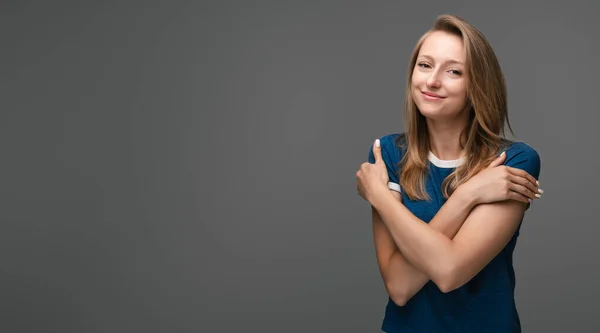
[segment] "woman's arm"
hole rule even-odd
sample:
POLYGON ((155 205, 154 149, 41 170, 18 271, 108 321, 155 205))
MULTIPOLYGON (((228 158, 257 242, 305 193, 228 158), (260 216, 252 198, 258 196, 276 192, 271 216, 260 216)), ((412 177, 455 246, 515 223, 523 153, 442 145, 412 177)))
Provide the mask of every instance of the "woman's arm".
MULTIPOLYGON (((376 209, 372 207, 373 232, 378 264, 381 275, 385 285, 386 291, 395 304, 402 306, 409 300, 430 280, 428 276, 418 269, 413 266, 400 252, 392 235, 376 209)), ((429 223, 430 226, 451 239, 455 236, 462 225, 473 206, 472 202, 455 192, 443 206, 433 219, 429 223)), ((394 191, 390 191, 392 195, 397 202, 401 202, 401 197, 399 193, 394 191)))
MULTIPOLYGON (((452 199, 458 197, 467 200, 467 208, 480 205, 470 213, 461 229, 454 239, 434 228, 432 224, 425 224, 404 207, 400 201, 395 199, 386 186, 388 178, 377 141, 373 150, 375 157, 375 163, 363 163, 357 174, 357 187, 360 195, 374 207, 389 230, 391 237, 404 257, 417 269, 423 272, 444 291, 450 291, 467 282, 489 262, 503 248, 513 235, 531 198, 539 198, 541 193, 536 178, 523 170, 504 166, 498 168, 492 167, 482 171, 458 188, 434 218, 436 221, 447 213, 456 214, 457 209, 449 209, 452 199)), ((526 165, 537 175, 539 168, 539 158, 535 152, 524 152, 515 164, 526 165), (529 156, 530 160, 523 160, 523 156, 529 156)), ((458 206, 465 207, 464 201, 458 206)))
POLYGON ((388 193, 382 193, 374 197, 372 204, 381 216, 403 256, 418 269, 430 277, 443 292, 449 292, 465 284, 491 261, 503 248, 510 240, 520 223, 526 208, 526 204, 512 200, 487 204, 479 205, 472 210, 461 228, 453 239, 418 219, 403 205, 397 201, 388 193))

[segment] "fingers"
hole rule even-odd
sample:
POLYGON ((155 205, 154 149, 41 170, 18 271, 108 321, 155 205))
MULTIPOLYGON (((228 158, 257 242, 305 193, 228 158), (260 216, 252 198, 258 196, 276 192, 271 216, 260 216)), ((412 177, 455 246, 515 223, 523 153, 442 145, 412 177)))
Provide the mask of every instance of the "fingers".
POLYGON ((503 164, 505 160, 506 156, 506 154, 505 152, 501 152, 503 153, 493 161, 492 162, 488 167, 488 168, 492 168, 503 164))
POLYGON ((540 198, 541 196, 542 195, 538 194, 527 187, 527 186, 516 183, 511 183, 509 187, 512 193, 513 192, 517 193, 522 196, 528 199, 528 200, 531 199, 532 200, 540 198))
POLYGON ((381 150, 380 140, 378 139, 376 139, 373 148, 373 152, 375 160, 375 163, 378 164, 384 163, 383 160, 381 150))
POLYGON ((527 178, 510 174, 508 178, 511 183, 516 184, 522 186, 523 190, 518 192, 522 194, 532 198, 533 199, 540 198, 542 191, 537 187, 535 183, 531 183, 531 181, 527 178))
MULTIPOLYGON (((364 191, 363 186, 361 181, 362 175, 360 168, 359 170, 356 174, 357 183, 356 188, 357 192, 359 195, 361 197, 366 200, 366 198, 364 194, 364 191)), ((364 164, 368 164, 369 163, 364 163, 361 165, 361 169, 362 169, 364 164)))
POLYGON ((534 192, 541 194, 543 193, 543 189, 539 189, 539 183, 535 178, 525 171, 521 169, 510 167, 506 167, 509 172, 514 175, 527 179, 529 183, 531 183, 535 188, 534 192))
POLYGON ((529 197, 524 196, 517 192, 511 191, 510 190, 509 197, 510 199, 529 204, 531 203, 531 199, 527 198, 529 197))

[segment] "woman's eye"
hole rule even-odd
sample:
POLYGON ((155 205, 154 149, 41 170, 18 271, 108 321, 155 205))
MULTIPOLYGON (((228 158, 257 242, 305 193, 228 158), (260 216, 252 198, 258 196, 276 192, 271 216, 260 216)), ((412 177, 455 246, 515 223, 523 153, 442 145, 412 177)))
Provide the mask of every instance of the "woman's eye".
POLYGON ((429 68, 429 65, 425 63, 419 63, 418 66, 422 68, 429 68))
POLYGON ((463 74, 459 71, 457 70, 450 70, 449 72, 453 75, 461 76, 459 75, 463 74))

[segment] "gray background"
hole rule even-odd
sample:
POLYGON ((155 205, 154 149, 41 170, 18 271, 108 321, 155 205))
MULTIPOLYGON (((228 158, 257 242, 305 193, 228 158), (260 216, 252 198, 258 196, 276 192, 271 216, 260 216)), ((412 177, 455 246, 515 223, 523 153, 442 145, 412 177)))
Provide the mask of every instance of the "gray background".
POLYGON ((534 2, 429 1, 408 3, 399 1, 54 1, 1 1, 0 6, 0 153, 0 245, 0 332, 378 332, 387 298, 375 262, 369 207, 355 192, 355 173, 375 138, 402 130, 401 112, 407 63, 414 44, 440 13, 460 14, 483 31, 494 46, 507 77, 511 120, 518 138, 536 148, 542 157, 541 183, 546 195, 529 210, 516 251, 517 300, 525 332, 598 332, 598 221, 595 204, 598 187, 598 52, 598 6, 589 1, 571 1, 563 5, 534 2))

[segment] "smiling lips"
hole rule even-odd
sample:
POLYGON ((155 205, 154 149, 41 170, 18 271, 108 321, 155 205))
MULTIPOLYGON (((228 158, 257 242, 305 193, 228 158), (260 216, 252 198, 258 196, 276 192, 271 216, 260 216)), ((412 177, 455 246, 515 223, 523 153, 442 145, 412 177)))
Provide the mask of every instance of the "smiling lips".
POLYGON ((446 98, 434 93, 428 92, 422 92, 423 95, 425 99, 430 100, 440 100, 446 98))

